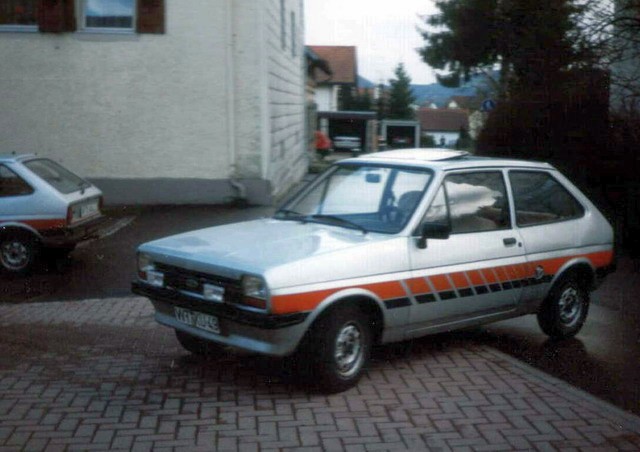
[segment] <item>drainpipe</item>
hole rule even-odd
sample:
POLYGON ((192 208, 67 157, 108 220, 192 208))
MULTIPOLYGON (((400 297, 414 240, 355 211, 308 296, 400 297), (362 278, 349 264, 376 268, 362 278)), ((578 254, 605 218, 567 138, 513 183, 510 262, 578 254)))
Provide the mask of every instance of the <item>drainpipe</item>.
POLYGON ((227 0, 226 17, 226 34, 229 41, 227 45, 226 60, 227 101, 228 139, 229 146, 231 175, 229 181, 230 185, 238 193, 233 200, 240 204, 247 204, 246 187, 237 179, 237 160, 236 139, 235 134, 236 130, 235 115, 235 68, 233 56, 235 44, 235 37, 233 29, 233 0, 227 0))

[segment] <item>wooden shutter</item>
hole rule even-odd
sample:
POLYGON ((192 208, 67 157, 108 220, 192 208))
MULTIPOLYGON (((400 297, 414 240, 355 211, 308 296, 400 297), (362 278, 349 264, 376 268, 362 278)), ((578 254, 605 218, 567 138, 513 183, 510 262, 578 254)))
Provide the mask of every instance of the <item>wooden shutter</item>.
POLYGON ((138 0, 136 32, 141 33, 146 33, 161 34, 165 33, 165 0, 138 0))
POLYGON ((76 27, 75 10, 75 4, 74 0, 40 0, 38 6, 38 23, 40 32, 51 32, 55 33, 75 31, 76 27))

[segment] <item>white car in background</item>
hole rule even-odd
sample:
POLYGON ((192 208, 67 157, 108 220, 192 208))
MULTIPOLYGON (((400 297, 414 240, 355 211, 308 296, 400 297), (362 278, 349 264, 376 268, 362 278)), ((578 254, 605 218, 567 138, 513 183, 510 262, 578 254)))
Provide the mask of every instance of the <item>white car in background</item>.
POLYGON ((102 194, 100 190, 90 183, 76 175, 52 160, 31 155, 0 155, 0 266, 5 273, 24 274, 31 269, 41 251, 47 249, 66 254, 72 251, 77 243, 92 237, 100 227, 105 219, 101 212, 102 194))

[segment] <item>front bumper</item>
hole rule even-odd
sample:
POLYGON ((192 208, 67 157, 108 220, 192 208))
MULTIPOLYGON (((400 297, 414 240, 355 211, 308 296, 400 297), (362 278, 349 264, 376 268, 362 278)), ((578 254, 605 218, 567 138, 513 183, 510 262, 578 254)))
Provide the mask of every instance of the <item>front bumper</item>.
POLYGON ((63 228, 58 228, 41 231, 42 241, 45 246, 50 247, 63 247, 77 244, 77 243, 98 237, 100 231, 107 223, 108 217, 101 215, 95 218, 77 225, 63 228))
POLYGON ((132 284, 133 293, 149 298, 152 302, 156 311, 155 318, 160 324, 218 343, 257 353, 275 356, 283 356, 293 353, 308 327, 306 321, 310 313, 299 313, 284 315, 277 315, 247 311, 232 305, 205 301, 174 290, 153 287, 135 280, 132 284), (220 322, 221 334, 216 334, 182 323, 176 319, 174 311, 175 306, 216 316, 220 322))

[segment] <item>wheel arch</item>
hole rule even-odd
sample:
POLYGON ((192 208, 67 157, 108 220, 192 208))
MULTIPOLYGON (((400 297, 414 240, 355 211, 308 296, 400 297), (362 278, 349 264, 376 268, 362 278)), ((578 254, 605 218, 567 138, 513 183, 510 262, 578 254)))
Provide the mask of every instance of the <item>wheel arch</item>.
POLYGON ((590 291, 595 287, 596 277, 596 272, 592 263, 586 257, 581 257, 570 260, 561 267, 553 278, 549 287, 549 293, 555 285, 560 281, 572 275, 574 275, 583 283, 585 288, 590 291))
POLYGON ((368 317, 372 330, 374 343, 379 343, 382 337, 385 323, 384 305, 381 299, 371 292, 366 290, 358 289, 349 289, 332 295, 321 302, 314 310, 311 314, 309 320, 309 326, 307 333, 311 331, 316 323, 323 317, 330 314, 333 310, 347 306, 356 306, 362 313, 368 317))
POLYGON ((0 224, 0 237, 7 235, 13 232, 16 233, 23 233, 31 235, 39 241, 42 241, 42 236, 37 230, 30 226, 22 223, 14 222, 6 222, 0 224))

